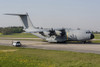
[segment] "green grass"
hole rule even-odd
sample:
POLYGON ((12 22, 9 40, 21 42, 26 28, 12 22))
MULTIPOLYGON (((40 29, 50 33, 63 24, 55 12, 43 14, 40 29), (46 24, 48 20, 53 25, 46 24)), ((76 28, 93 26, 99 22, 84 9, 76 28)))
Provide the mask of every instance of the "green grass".
POLYGON ((0 67, 100 67, 100 56, 99 54, 85 53, 72 52, 66 51, 62 51, 46 50, 35 49, 27 48, 20 48, 12 47, 4 46, 0 46, 0 67), (4 50, 9 50, 7 51, 9 52, 5 52, 4 50), (10 50, 17 50, 15 51, 9 51, 10 50))
MULTIPOLYGON (((100 39, 100 34, 94 34, 95 38, 93 39, 100 39)), ((100 43, 100 40, 93 40, 92 43, 100 43)))
POLYGON ((9 35, 2 35, 0 32, 0 37, 4 37, 17 38, 37 38, 37 37, 29 33, 16 33, 9 35))
POLYGON ((92 43, 100 43, 100 40, 94 40, 92 41, 90 42, 92 43))
POLYGON ((100 34, 94 34, 95 38, 96 39, 100 39, 100 34))

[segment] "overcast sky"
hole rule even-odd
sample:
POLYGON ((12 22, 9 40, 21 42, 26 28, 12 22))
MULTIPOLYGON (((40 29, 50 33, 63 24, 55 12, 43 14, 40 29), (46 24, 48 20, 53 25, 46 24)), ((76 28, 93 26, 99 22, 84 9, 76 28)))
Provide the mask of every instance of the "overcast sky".
POLYGON ((0 27, 15 26, 22 26, 21 22, 19 18, 20 17, 10 16, 2 15, 5 13, 24 13, 28 12, 28 13, 30 17, 30 18, 35 26, 43 27, 48 28, 48 27, 59 28, 57 27, 61 28, 63 27, 67 28, 71 28, 76 29, 78 28, 90 30, 95 30, 100 31, 100 0, 0 0, 0 27))

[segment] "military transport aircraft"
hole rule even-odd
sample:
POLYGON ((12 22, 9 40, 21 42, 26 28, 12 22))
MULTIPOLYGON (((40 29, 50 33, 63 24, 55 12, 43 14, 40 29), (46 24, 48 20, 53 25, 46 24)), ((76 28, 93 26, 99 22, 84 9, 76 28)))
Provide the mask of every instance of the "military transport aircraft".
POLYGON ((19 16, 21 18, 23 25, 24 29, 27 33, 31 33, 36 36, 45 40, 49 42, 60 42, 75 41, 82 41, 84 43, 88 40, 90 40, 94 38, 93 32, 92 34, 90 31, 86 30, 70 29, 68 28, 60 28, 56 29, 50 28, 43 28, 35 27, 32 23, 29 17, 28 13, 25 14, 7 14, 5 15, 10 15, 19 16))

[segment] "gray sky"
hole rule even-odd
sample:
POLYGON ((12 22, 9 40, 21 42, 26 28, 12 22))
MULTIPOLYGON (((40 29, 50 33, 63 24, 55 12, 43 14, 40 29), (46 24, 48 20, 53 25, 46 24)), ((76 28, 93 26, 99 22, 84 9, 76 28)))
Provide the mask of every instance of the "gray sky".
POLYGON ((21 22, 18 17, 12 16, 7 16, 2 14, 7 13, 24 13, 28 12, 30 17, 30 18, 35 26, 43 27, 48 28, 48 27, 52 28, 50 27, 57 28, 63 28, 61 27, 70 28, 76 29, 78 28, 90 30, 100 31, 100 0, 0 0, 0 27, 15 26, 20 26, 22 25, 21 22))

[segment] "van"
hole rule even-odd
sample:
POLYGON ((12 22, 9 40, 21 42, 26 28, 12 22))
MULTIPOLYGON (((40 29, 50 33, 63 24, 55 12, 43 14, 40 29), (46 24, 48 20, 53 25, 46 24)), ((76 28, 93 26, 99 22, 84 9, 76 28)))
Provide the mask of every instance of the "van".
POLYGON ((12 45, 16 47, 20 47, 21 45, 20 41, 14 41, 13 40, 12 45))

